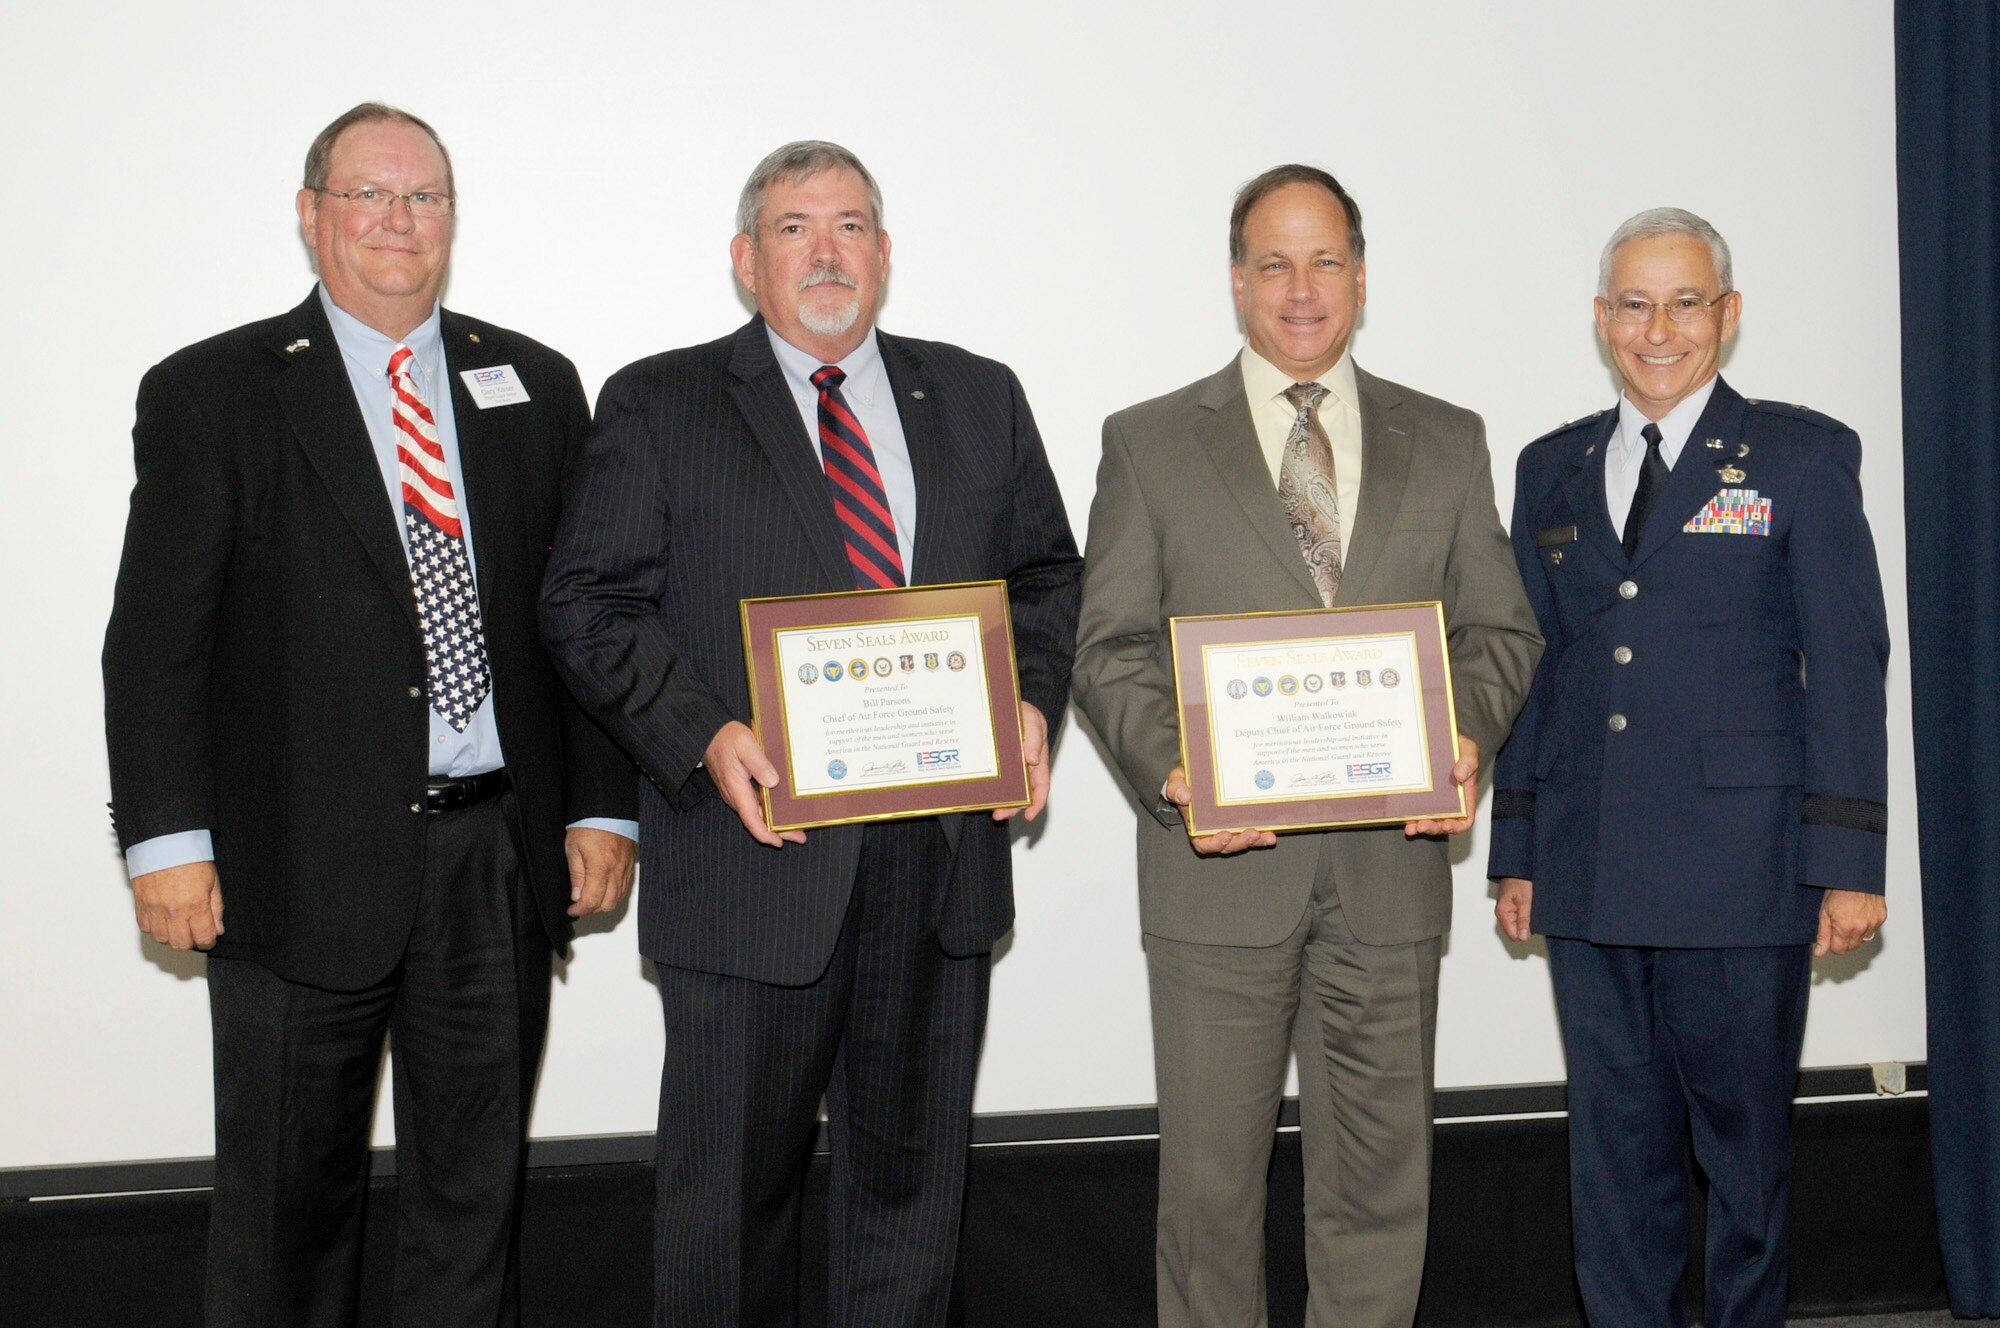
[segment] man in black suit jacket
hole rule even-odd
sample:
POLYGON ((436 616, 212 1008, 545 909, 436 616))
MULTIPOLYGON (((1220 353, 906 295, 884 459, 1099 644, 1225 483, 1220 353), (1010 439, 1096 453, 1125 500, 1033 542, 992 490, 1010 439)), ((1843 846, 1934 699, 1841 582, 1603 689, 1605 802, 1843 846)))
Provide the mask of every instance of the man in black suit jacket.
POLYGON ((574 916, 617 907, 630 884, 637 782, 628 761, 565 696, 536 634, 534 602, 557 521, 561 471, 587 432, 587 407, 573 366, 537 342, 438 308, 453 226, 450 160, 427 124, 393 108, 364 103, 329 125, 310 150, 297 210, 322 283, 296 310, 182 349, 142 382, 134 433, 137 479, 103 659, 114 810, 142 928, 167 945, 209 950, 218 1136, 206 1296, 209 1325, 346 1324, 354 1319, 370 1120, 384 1033, 393 1028, 399 1176, 396 1318, 427 1326, 515 1323, 514 1242, 526 1124, 546 1021, 551 946, 566 944, 574 916))
POLYGON ((738 606, 743 598, 1005 578, 1017 647, 1034 818, 1047 798, 1049 730, 1066 703, 1081 566, 1030 410, 1011 371, 952 346, 877 333, 872 326, 890 253, 875 182, 849 151, 810 141, 772 152, 745 185, 731 255, 760 315, 728 338, 638 361, 606 383, 590 448, 570 498, 545 592, 544 632, 572 687, 642 767, 647 873, 640 905, 643 950, 658 966, 667 1031, 658 1141, 657 1321, 664 1325, 785 1324, 795 1316, 799 1198, 824 1092, 832 1131, 829 1322, 877 1327, 941 1322, 948 1301, 991 948, 1013 920, 1005 811, 773 834, 758 799, 777 775, 753 734, 738 606), (820 427, 821 411, 835 411, 865 435, 866 473, 841 469, 852 457, 820 427))

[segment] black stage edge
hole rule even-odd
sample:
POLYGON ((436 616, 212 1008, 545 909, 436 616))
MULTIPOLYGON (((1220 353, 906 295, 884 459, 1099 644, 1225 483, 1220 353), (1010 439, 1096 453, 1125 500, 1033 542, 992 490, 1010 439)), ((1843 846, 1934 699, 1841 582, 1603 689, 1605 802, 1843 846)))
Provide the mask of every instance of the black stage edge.
MULTIPOLYGON (((989 1143, 973 1151, 954 1323, 973 1328, 1148 1328, 1152 1320, 1152 1221, 1156 1143, 1152 1140, 1096 1137, 1063 1143, 989 1143)), ((1925 1098, 1801 1103, 1796 1110, 1792 1313, 1799 1317, 1941 1308, 1946 1302, 1937 1242, 1925 1098)), ((1569 1266, 1565 1120, 1560 1117, 1465 1121, 1483 1110, 1443 1119, 1438 1127, 1431 1249, 1419 1322, 1425 1328, 1506 1328, 1580 1323, 1569 1266)), ((208 1195, 194 1190, 0 1204, 0 1326, 197 1325, 208 1195)), ((574 1161, 594 1147, 631 1149, 628 1141, 564 1141, 573 1158, 530 1171, 523 1234, 524 1323, 535 1327, 636 1328, 649 1323, 651 1167, 645 1160, 574 1161)), ((1301 1155, 1296 1133, 1279 1133, 1272 1163, 1269 1274, 1273 1328, 1299 1325, 1304 1301, 1301 1155)), ((391 1174, 372 1183, 368 1210, 363 1324, 386 1324, 389 1239, 397 1190, 391 1174)), ((816 1159, 806 1210, 807 1248, 823 1249, 825 1163, 816 1159)), ((823 1286, 823 1265, 809 1256, 803 1286, 823 1286)), ((800 1322, 819 1325, 822 1307, 809 1295, 800 1322)), ((1100 1113, 1103 1124, 1131 1125, 1137 1117, 1100 1113)), ((1690 1312, 1699 1307, 1698 1271, 1691 1273, 1690 1312)), ((1690 1248, 1701 1248, 1698 1215, 1690 1248)))
MULTIPOLYGON (((205 1188, 212 1184, 212 1159, 204 1157, 64 1166, 0 1168, 0 1201, 28 1198, 77 1197, 205 1188)), ((1087 1141, 1157 1135, 1157 1114, 1151 1105, 975 1116, 972 1128, 974 1145, 1087 1141)), ((1567 1108, 1563 1082, 1443 1089, 1436 1094, 1435 1113, 1440 1123, 1482 1117, 1561 1113, 1567 1108)), ((649 1161, 652 1155, 651 1133, 537 1139, 531 1142, 529 1166, 536 1169, 586 1167, 649 1161)), ((1794 1097, 1800 1101, 1875 1093, 1873 1071, 1867 1066, 1810 1068, 1801 1072, 1794 1097)), ((376 1179, 394 1177, 395 1161, 393 1148, 374 1149, 371 1171, 376 1179)), ((1921 1062, 1906 1065, 1904 1091, 1921 1093, 1926 1089, 1926 1068, 1921 1062)), ((1280 1129, 1298 1126, 1297 1101, 1289 1098, 1281 1106, 1280 1129)), ((826 1152, 824 1123, 816 1151, 826 1152)))

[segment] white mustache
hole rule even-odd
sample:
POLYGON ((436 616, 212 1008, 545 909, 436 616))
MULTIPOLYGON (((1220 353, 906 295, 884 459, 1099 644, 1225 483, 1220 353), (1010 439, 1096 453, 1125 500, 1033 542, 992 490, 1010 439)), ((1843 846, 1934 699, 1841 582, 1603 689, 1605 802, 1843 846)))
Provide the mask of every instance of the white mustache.
POLYGON ((836 266, 826 265, 814 268, 800 283, 798 289, 804 291, 822 284, 837 284, 851 289, 856 286, 855 279, 836 266))

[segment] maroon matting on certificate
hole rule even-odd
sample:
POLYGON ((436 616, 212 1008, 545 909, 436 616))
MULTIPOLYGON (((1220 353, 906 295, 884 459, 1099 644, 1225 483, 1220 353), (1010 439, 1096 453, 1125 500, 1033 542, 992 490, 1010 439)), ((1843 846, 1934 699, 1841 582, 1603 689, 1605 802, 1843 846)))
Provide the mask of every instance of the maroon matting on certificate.
POLYGON ((744 600, 741 609, 755 732, 779 774, 778 784, 763 793, 767 819, 774 831, 1020 806, 1030 801, 1019 721, 1020 694, 1005 581, 986 582, 744 600))
POLYGON ((1430 603, 1174 618, 1170 625, 1184 767, 1193 797, 1184 815, 1190 835, 1240 830, 1300 830, 1464 817, 1468 792, 1450 781, 1457 755, 1456 726, 1442 605, 1430 603))

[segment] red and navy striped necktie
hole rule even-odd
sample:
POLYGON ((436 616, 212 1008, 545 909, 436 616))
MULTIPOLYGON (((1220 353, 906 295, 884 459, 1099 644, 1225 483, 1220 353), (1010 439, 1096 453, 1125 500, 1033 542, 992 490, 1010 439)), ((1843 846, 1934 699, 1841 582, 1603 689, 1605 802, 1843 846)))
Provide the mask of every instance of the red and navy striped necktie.
POLYGON ((407 345, 398 345, 388 367, 411 574, 426 651, 431 707, 462 734, 491 690, 491 676, 483 641, 483 623, 465 540, 460 509, 448 473, 436 423, 411 374, 413 353, 407 345))
POLYGON ((895 588, 907 583, 884 484, 866 433, 838 390, 847 375, 836 366, 821 366, 809 379, 818 391, 818 430, 820 451, 833 504, 841 525, 847 553, 859 589, 895 588))

